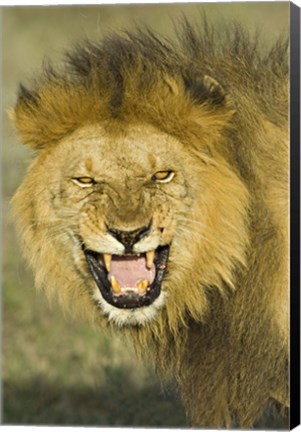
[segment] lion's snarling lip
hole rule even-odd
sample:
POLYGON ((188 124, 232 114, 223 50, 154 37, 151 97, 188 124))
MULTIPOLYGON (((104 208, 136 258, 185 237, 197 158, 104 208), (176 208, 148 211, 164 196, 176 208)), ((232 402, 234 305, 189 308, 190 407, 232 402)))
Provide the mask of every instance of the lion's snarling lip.
POLYGON ((155 251, 153 264, 148 269, 146 254, 138 255, 126 255, 120 256, 112 255, 109 269, 108 270, 105 255, 88 249, 83 249, 93 277, 104 299, 110 304, 118 308, 124 308, 131 309, 151 305, 160 294, 161 290, 161 285, 166 274, 170 245, 160 246, 155 251), (128 283, 129 286, 121 286, 127 283, 123 281, 133 281, 128 283))

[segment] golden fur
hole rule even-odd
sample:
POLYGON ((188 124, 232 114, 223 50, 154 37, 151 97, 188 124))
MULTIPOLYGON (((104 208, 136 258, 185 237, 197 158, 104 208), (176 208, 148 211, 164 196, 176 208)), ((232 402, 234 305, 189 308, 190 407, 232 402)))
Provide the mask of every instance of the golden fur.
MULTIPOLYGON (((286 42, 279 41, 267 54, 261 54, 256 41, 246 35, 238 26, 228 31, 214 34, 205 22, 203 31, 197 31, 185 23, 178 45, 159 40, 149 32, 109 37, 100 44, 84 44, 67 56, 67 68, 62 73, 47 69, 32 91, 22 88, 12 116, 23 142, 38 152, 13 201, 14 209, 25 255, 35 272, 37 286, 43 289, 50 299, 56 297, 62 306, 72 314, 81 313, 104 329, 115 330, 133 339, 138 352, 151 353, 163 375, 174 374, 177 378, 187 412, 194 426, 212 427, 251 426, 271 398, 287 407, 288 304, 287 245, 287 69, 286 42), (171 242, 168 274, 162 285, 164 297, 155 305, 130 312, 107 309, 92 278, 81 248, 80 237, 91 249, 100 250, 107 241, 105 227, 107 222, 121 229, 134 229, 145 224, 152 217, 155 222, 149 242, 171 242), (156 188, 148 182, 151 174, 171 167, 176 173, 174 181, 156 188), (69 180, 73 177, 91 175, 99 180, 98 190, 80 188, 69 180), (164 232, 159 241, 159 226, 164 232)), ((107 247, 118 252, 118 245, 111 242, 107 247)))

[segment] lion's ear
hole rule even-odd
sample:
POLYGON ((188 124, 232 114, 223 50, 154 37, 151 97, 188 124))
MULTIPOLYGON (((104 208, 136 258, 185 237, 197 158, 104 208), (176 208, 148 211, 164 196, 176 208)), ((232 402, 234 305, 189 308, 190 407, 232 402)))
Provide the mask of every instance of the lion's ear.
POLYGON ((31 91, 21 84, 20 84, 19 88, 17 101, 15 107, 9 110, 8 113, 10 119, 13 123, 20 135, 23 143, 30 147, 35 149, 39 148, 39 144, 37 141, 36 136, 40 134, 39 128, 39 124, 37 122, 39 106, 39 98, 35 91, 31 91))
POLYGON ((221 103, 225 104, 227 99, 226 93, 225 92, 222 86, 213 78, 207 75, 205 75, 203 79, 203 84, 205 88, 208 93, 208 99, 213 102, 211 103, 221 104, 221 103))
POLYGON ((229 100, 227 94, 223 88, 215 79, 208 75, 204 75, 203 80, 198 77, 184 77, 185 89, 194 103, 199 105, 206 104, 212 105, 217 108, 229 106, 229 100))
POLYGON ((210 76, 206 75, 202 77, 190 74, 190 78, 184 78, 185 91, 191 102, 191 109, 190 113, 191 119, 203 128, 204 131, 208 134, 212 133, 215 138, 217 138, 226 125, 230 122, 232 117, 235 112, 235 108, 231 102, 230 98, 220 83, 210 76))
POLYGON ((33 149, 37 150, 41 150, 57 143, 67 135, 72 132, 85 122, 86 118, 91 118, 93 110, 97 111, 97 105, 84 88, 75 88, 63 81, 46 79, 40 84, 35 86, 34 90, 29 90, 21 85, 19 89, 18 99, 14 108, 10 113, 10 117, 20 135, 22 142, 33 149))

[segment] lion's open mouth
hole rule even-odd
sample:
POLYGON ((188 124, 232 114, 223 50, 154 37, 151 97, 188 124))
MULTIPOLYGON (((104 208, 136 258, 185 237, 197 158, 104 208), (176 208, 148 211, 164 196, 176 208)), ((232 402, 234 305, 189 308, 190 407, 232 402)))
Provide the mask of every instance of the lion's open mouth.
POLYGON ((162 282, 166 273, 169 250, 169 246, 160 246, 156 250, 137 255, 116 255, 102 254, 88 249, 84 249, 85 255, 94 279, 104 299, 112 305, 118 308, 137 308, 150 305, 160 294, 162 282))

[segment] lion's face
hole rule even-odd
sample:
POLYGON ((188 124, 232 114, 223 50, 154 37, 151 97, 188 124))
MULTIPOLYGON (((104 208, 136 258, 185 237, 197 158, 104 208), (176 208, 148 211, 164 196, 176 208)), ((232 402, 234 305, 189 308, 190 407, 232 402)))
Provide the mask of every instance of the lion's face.
POLYGON ((74 215, 66 220, 66 228, 70 234, 75 267, 89 282, 95 301, 99 304, 102 311, 112 317, 120 317, 120 308, 124 322, 140 322, 153 316, 158 308, 163 305, 166 292, 164 285, 169 269, 169 261, 176 253, 179 236, 177 228, 182 217, 189 209, 191 192, 187 173, 182 159, 176 155, 182 155, 189 161, 189 154, 185 155, 181 145, 177 140, 149 128, 134 127, 127 130, 126 136, 123 132, 112 138, 101 129, 86 130, 83 135, 66 143, 64 148, 65 156, 60 158, 63 164, 58 170, 65 173, 60 182, 61 196, 57 216, 63 219, 66 208, 74 215), (67 157, 76 153, 76 147, 81 147, 81 154, 74 160, 67 157))
MULTIPOLYGON (((77 297, 77 302, 90 302, 90 306, 99 315, 118 325, 144 325, 156 319, 158 314, 165 313, 179 317, 188 308, 191 314, 195 308, 200 311, 205 305, 204 286, 218 285, 221 278, 232 279, 223 268, 223 261, 231 273, 229 249, 235 245, 235 235, 231 234, 231 217, 228 193, 238 195, 230 199, 234 209, 244 193, 239 183, 236 191, 235 179, 225 166, 203 160, 177 139, 148 125, 117 126, 115 131, 109 131, 99 126, 85 126, 52 148, 41 153, 15 198, 19 221, 24 225, 24 214, 28 214, 27 226, 23 234, 26 246, 30 251, 38 285, 52 285, 60 297, 72 307, 73 300, 77 297), (224 234, 220 221, 224 218, 228 225, 224 234)), ((242 212, 238 207, 236 221, 242 218, 242 212)), ((231 252, 239 260, 240 251, 236 249, 231 252)))

